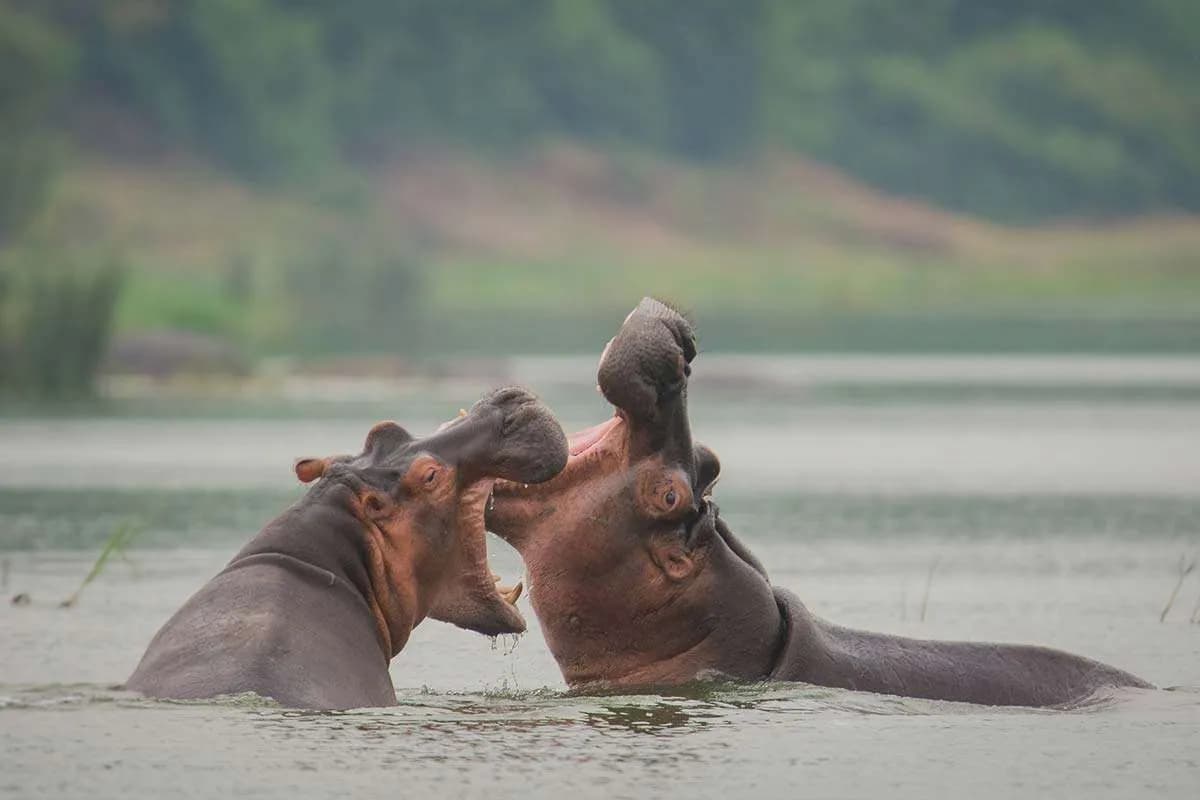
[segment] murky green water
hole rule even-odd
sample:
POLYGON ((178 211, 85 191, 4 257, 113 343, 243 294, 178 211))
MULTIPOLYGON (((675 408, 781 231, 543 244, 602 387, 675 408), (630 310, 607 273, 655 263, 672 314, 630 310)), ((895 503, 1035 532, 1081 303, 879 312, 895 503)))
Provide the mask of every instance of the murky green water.
MULTIPOLYGON (((1151 375, 1155 391, 1141 395, 1136 370, 1090 379, 1086 361, 1056 379, 999 384, 983 375, 949 375, 971 390, 947 397, 918 369, 898 378, 914 392, 860 377, 865 395, 832 391, 818 380, 756 388, 739 380, 696 385, 693 397, 695 431, 722 455, 721 512, 768 566, 775 582, 793 588, 816 613, 844 624, 915 636, 1041 642, 1107 661, 1173 690, 1112 692, 1068 712, 998 709, 876 696, 800 685, 696 686, 666 695, 584 697, 567 694, 524 599, 531 630, 518 640, 491 641, 432 621, 422 625, 392 667, 401 705, 393 709, 332 713, 293 712, 251 697, 187 704, 147 701, 119 690, 157 626, 261 525, 300 493, 289 476, 292 457, 355 449, 370 422, 391 415, 423 431, 475 395, 422 389, 388 410, 386 400, 292 406, 283 414, 208 411, 177 420, 163 413, 0 421, 0 574, 5 598, 28 593, 28 606, 0 605, 0 795, 16 797, 406 796, 577 797, 906 796, 1194 797, 1200 789, 1200 623, 1200 573, 1187 577, 1165 622, 1158 618, 1176 581, 1179 557, 1200 557, 1200 402, 1189 398, 1193 371, 1151 375), (124 523, 139 526, 135 550, 110 564, 71 610, 57 607, 79 584, 105 537, 124 523)), ((595 396, 529 368, 571 428, 605 412, 595 396)), ((493 563, 506 578, 521 572, 515 553, 493 540, 493 563)))

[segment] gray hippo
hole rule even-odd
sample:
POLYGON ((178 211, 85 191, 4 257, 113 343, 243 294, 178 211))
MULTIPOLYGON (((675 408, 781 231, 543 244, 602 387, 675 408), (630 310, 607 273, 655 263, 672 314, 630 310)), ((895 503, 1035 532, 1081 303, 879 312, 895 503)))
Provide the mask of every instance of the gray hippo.
POLYGON ((327 710, 396 704, 388 662, 402 650, 413 628, 427 616, 488 635, 523 631, 526 624, 514 605, 522 587, 499 588, 487 566, 483 508, 497 477, 534 484, 556 475, 567 459, 565 435, 551 413, 524 389, 498 389, 432 435, 418 440, 394 423, 380 423, 369 432, 361 455, 299 460, 295 470, 302 482, 316 482, 300 501, 272 521, 178 611, 156 635, 125 687, 153 697, 189 699, 252 691, 290 707, 327 710))
POLYGON ((569 685, 667 685, 715 675, 741 680, 793 681, 887 694, 997 705, 1045 706, 1075 702, 1106 686, 1148 687, 1145 681, 1113 667, 1058 650, 1026 645, 920 640, 843 628, 813 616, 793 593, 770 583, 765 569, 723 522, 709 494, 721 468, 715 454, 692 440, 687 410, 687 386, 697 345, 689 322, 666 304, 647 298, 630 314, 600 359, 598 386, 615 408, 614 417, 569 439, 570 458, 561 474, 537 487, 497 481, 487 526, 518 549, 527 567, 530 597, 550 649, 569 685))

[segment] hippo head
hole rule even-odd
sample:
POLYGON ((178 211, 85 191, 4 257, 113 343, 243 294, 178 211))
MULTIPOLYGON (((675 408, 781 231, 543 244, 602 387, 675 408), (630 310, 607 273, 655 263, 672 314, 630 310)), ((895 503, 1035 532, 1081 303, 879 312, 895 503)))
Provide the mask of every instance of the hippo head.
POLYGON ((716 529, 715 509, 706 497, 719 472, 719 461, 710 450, 692 442, 687 411, 687 386, 697 346, 689 321, 665 303, 647 297, 630 314, 602 354, 598 371, 599 389, 615 408, 614 417, 570 438, 568 464, 558 476, 536 487, 497 480, 487 520, 489 528, 518 549, 527 567, 530 597, 550 647, 568 683, 648 684, 674 676, 675 663, 698 646, 706 634, 701 620, 712 597, 705 594, 705 560, 716 529))
POLYGON ((317 501, 332 497, 340 506, 348 506, 362 527, 371 588, 368 600, 391 655, 399 652, 412 628, 426 616, 489 635, 525 631, 525 621, 514 606, 522 587, 501 588, 488 568, 484 524, 485 505, 497 478, 533 484, 556 476, 567 460, 567 439, 552 414, 527 391, 509 387, 492 393, 427 437, 418 439, 391 421, 373 426, 359 455, 299 459, 294 469, 302 482, 318 481, 309 494, 317 501))

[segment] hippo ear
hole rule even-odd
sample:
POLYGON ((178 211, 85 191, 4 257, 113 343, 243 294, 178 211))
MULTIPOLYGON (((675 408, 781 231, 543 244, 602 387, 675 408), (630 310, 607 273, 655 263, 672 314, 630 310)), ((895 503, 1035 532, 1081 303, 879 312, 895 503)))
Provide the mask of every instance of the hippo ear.
POLYGON ((698 573, 703 561, 703 550, 699 548, 689 548, 681 536, 673 534, 655 534, 649 542, 649 550, 652 559, 668 579, 675 582, 682 582, 688 580, 698 573))
POLYGON ((393 455, 396 451, 414 440, 413 436, 406 430, 395 422, 385 421, 375 424, 368 434, 364 443, 363 453, 373 461, 381 460, 393 455))
POLYGON ((294 467, 295 472, 299 480, 304 483, 310 483, 321 477, 325 472, 327 465, 327 460, 320 458, 303 458, 296 461, 294 467))

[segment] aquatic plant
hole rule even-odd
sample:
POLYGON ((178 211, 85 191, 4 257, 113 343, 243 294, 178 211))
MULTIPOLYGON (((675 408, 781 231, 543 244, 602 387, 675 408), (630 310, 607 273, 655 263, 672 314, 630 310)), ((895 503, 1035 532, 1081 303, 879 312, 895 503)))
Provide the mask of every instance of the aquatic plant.
POLYGON ((1195 568, 1196 564, 1196 560, 1187 561, 1186 556, 1181 555, 1179 559, 1178 568, 1178 576, 1177 581, 1160 615, 1160 623, 1164 622, 1178 595, 1180 589, 1185 579, 1195 568))
POLYGON ((924 622, 926 618, 929 598, 935 572, 940 562, 940 556, 931 563, 928 571, 920 611, 920 621, 924 622))
POLYGON ((106 541, 97 558, 77 589, 66 599, 60 603, 60 607, 65 608, 74 607, 79 601, 82 591, 94 580, 99 576, 112 556, 117 555, 124 555, 125 549, 139 529, 132 524, 127 522, 116 528, 106 541))

